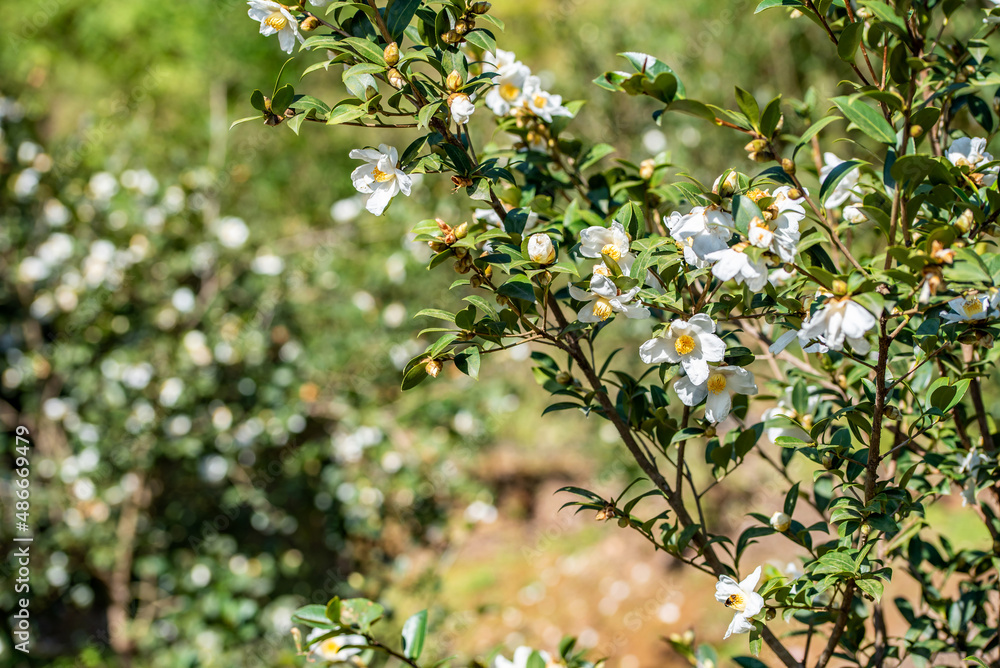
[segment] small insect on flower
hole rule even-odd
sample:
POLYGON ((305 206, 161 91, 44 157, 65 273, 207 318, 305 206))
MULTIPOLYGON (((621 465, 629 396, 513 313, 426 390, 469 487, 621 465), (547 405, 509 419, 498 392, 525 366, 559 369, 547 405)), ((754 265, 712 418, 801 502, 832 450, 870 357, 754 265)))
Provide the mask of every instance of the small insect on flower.
POLYGON ((747 633, 754 627, 750 619, 760 613, 764 605, 764 600, 755 590, 761 575, 761 568, 759 565, 747 578, 740 582, 727 575, 722 575, 716 585, 715 599, 736 612, 723 639, 727 639, 734 633, 747 633))

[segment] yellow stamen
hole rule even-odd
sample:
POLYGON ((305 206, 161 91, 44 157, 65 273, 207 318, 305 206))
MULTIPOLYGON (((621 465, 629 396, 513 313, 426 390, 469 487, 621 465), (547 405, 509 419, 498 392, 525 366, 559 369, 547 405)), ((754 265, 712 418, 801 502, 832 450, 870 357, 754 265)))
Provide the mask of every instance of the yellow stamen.
POLYGON ((341 649, 341 647, 334 639, 330 638, 320 644, 318 648, 323 654, 334 654, 338 653, 341 649))
POLYGON ((386 182, 392 180, 394 177, 394 175, 383 172, 377 168, 373 168, 372 176, 376 182, 386 182))
POLYGON ((547 102, 546 98, 540 95, 536 95, 533 99, 533 106, 540 108, 544 108, 547 102))
POLYGON ((521 89, 509 83, 507 83, 500 85, 499 92, 502 98, 509 102, 514 100, 521 94, 521 89))
POLYGON ((982 302, 978 298, 970 297, 965 302, 962 307, 965 313, 969 318, 982 312, 983 310, 982 302))
POLYGON ((608 256, 617 261, 621 258, 621 253, 618 249, 614 244, 607 244, 602 248, 601 253, 608 256))
POLYGON ((593 308, 594 315, 602 321, 607 320, 612 315, 613 309, 609 301, 604 298, 598 298, 595 302, 593 308))
POLYGON ((769 193, 765 190, 755 188, 746 193, 746 196, 756 203, 762 199, 769 196, 769 193))
POLYGON ((283 30, 288 24, 288 19, 279 11, 274 11, 264 19, 264 23, 277 31, 283 30))
POLYGON ((610 277, 611 273, 609 268, 602 264, 594 268, 593 274, 603 276, 610 277))
POLYGON ((714 373, 709 378, 707 382, 707 389, 714 394, 719 394, 725 390, 727 385, 726 375, 719 373, 714 373))
POLYGON ((675 342, 675 349, 678 354, 686 355, 692 352, 695 347, 695 342, 692 336, 688 335, 681 335, 675 342))
POLYGON ((729 596, 725 602, 725 606, 733 609, 739 612, 743 612, 746 608, 746 604, 744 596, 740 594, 733 594, 729 596))

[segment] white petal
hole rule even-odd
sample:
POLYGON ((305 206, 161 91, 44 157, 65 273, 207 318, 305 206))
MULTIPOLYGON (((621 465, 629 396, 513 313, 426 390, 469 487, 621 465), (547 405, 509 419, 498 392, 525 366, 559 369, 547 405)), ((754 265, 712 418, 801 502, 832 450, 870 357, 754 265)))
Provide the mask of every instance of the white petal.
POLYGON ((672 352, 676 355, 673 345, 669 342, 662 338, 656 338, 645 341, 640 347, 639 354, 642 361, 648 364, 657 364, 667 362, 672 362, 670 353, 672 352))
POLYGON ((769 352, 772 354, 777 354, 781 352, 798 336, 799 332, 795 330, 789 330, 783 334, 773 343, 769 347, 769 352))
POLYGON ((708 363, 702 359, 683 359, 682 365, 692 382, 696 384, 701 384, 706 382, 709 378, 710 372, 708 363))
POLYGON ((693 316, 687 321, 689 325, 696 326, 706 333, 714 333, 716 330, 716 323, 711 317, 704 313, 700 313, 693 316))
POLYGON ((731 410, 732 402, 730 393, 727 391, 723 391, 717 394, 713 393, 707 393, 705 415, 706 419, 713 423, 721 423, 728 417, 731 410))
POLYGON ((374 189, 365 206, 368 211, 377 216, 381 216, 395 193, 393 187, 386 187, 386 184, 379 184, 383 187, 378 187, 374 189))
POLYGON ((748 595, 754 592, 760 579, 761 573, 761 566, 758 566, 749 576, 739 583, 740 588, 748 595))
POLYGON ((409 196, 411 192, 411 188, 412 180, 410 176, 399 170, 396 170, 396 180, 400 188, 404 195, 409 196))
POLYGON ((695 406, 707 397, 708 392, 704 385, 696 385, 687 377, 683 377, 674 384, 674 389, 681 401, 688 406, 695 406))
POLYGON ((714 334, 704 334, 698 339, 704 360, 711 362, 717 362, 722 361, 725 355, 726 348, 726 344, 721 338, 714 334))
POLYGON ((764 607, 764 598, 755 592, 750 592, 747 597, 746 608, 743 614, 747 617, 751 618, 758 614, 764 607))
POLYGON ((741 613, 736 613, 732 621, 727 630, 724 640, 729 638, 733 634, 747 633, 753 628, 753 624, 741 613))

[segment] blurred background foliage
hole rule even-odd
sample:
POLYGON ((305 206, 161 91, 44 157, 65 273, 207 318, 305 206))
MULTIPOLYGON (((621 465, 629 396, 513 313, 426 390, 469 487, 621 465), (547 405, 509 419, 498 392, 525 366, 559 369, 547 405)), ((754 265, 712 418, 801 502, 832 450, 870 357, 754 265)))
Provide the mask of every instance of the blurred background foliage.
MULTIPOLYGON (((4 7, 7 29, 0 43, 0 262, 2 302, 0 416, 6 434, 21 422, 32 434, 33 655, 52 666, 299 665, 287 632, 291 609, 337 595, 379 597, 405 614, 431 604, 442 656, 524 641, 551 645, 570 632, 626 668, 673 659, 657 636, 686 629, 702 608, 694 597, 684 606, 684 583, 663 584, 664 563, 633 543, 569 521, 549 492, 569 480, 608 492, 633 477, 611 439, 574 415, 539 418, 543 405, 525 368, 476 383, 458 376, 401 396, 398 371, 419 348, 417 309, 449 303, 447 276, 424 271, 428 252, 404 236, 415 221, 437 214, 454 224, 471 215, 474 203, 449 193, 452 184, 426 177, 382 219, 369 217, 352 191, 348 150, 380 142, 406 145, 405 132, 366 135, 353 128, 304 127, 302 135, 249 123, 229 132, 230 121, 250 114, 249 92, 269 88, 284 59, 274 40, 262 38, 239 0, 156 2, 53 0, 4 7), (541 605, 535 617, 520 611, 545 599, 546 587, 572 591, 564 605, 541 605), (628 564, 627 578, 607 580, 608 563, 628 564), (644 646, 621 640, 642 633, 644 646)), ((756 96, 830 94, 845 66, 827 49, 813 49, 814 27, 771 13, 753 18, 749 2, 650 3, 637 0, 499 0, 492 11, 508 24, 498 41, 543 76, 543 84, 568 99, 589 100, 573 128, 621 147, 619 157, 637 161, 664 151, 706 183, 727 167, 749 169, 740 138, 671 116, 667 128, 654 126, 651 103, 603 93, 590 83, 626 50, 647 51, 672 64, 689 88, 709 103, 728 103, 734 83, 757 83, 756 96)), ((12 535, 10 439, 4 436, 2 535, 12 535)), ((311 93, 335 98, 335 77, 310 76, 311 93)), ((311 59, 291 62, 284 80, 295 82, 311 59)), ((0 662, 16 661, 4 623, 0 662)), ((0 607, 11 610, 14 592, 3 586, 0 607)), ((472 121, 488 132, 485 112, 472 121)))

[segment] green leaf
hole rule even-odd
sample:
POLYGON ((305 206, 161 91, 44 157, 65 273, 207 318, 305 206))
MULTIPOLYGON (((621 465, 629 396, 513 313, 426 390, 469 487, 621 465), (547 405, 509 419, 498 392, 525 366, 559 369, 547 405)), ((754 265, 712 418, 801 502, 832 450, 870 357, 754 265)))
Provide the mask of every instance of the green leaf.
POLYGON ((385 22, 390 34, 394 41, 402 42, 403 34, 421 4, 421 0, 396 0, 390 4, 385 17, 385 22))
POLYGON ((341 601, 341 611, 340 618, 343 625, 356 628, 363 634, 368 632, 372 624, 376 622, 382 617, 384 610, 382 606, 370 600, 361 598, 354 598, 341 601))
POLYGON ((429 317, 448 321, 449 322, 455 322, 455 315, 449 312, 440 309, 428 308, 420 311, 413 316, 414 318, 423 317, 429 317))
MULTIPOLYGON (((377 65, 384 70, 385 65, 384 54, 384 50, 369 40, 357 37, 349 37, 342 40, 342 42, 348 45, 362 58, 370 63, 377 65)), ((376 72, 382 70, 372 70, 376 72)))
POLYGON ((325 609, 325 615, 333 624, 340 624, 340 608, 341 602, 339 597, 335 597, 329 601, 325 609))
POLYGON ((804 4, 799 0, 762 0, 757 6, 754 12, 756 14, 771 8, 780 7, 791 7, 795 8, 804 7, 804 4))
POLYGON ((780 95, 769 102, 761 114, 760 131, 764 136, 769 138, 773 136, 776 130, 781 118, 780 104, 781 100, 780 95))
POLYGON ((865 25, 863 21, 858 21, 853 23, 848 23, 844 28, 838 40, 837 48, 840 59, 853 64, 856 52, 862 40, 865 25))
POLYGON ((439 100, 425 105, 420 109, 417 118, 418 124, 418 128, 429 127, 429 123, 436 112, 445 104, 444 101, 439 100))
POLYGON ((800 483, 796 482, 786 495, 783 507, 783 512, 791 517, 794 512, 798 498, 799 486, 800 483))
POLYGON ((526 276, 522 275, 515 275, 497 289, 497 293, 504 296, 534 302, 535 300, 534 286, 526 276))
POLYGON ((745 236, 748 234, 750 222, 755 218, 759 218, 763 219, 763 215, 760 209, 752 199, 743 195, 740 195, 732 199, 733 213, 736 229, 745 236))
POLYGON ((264 95, 259 89, 255 89, 251 95, 250 101, 252 107, 262 112, 266 111, 266 103, 264 95))
POLYGON ((874 599, 877 604, 880 601, 884 590, 884 585, 879 579, 858 579, 855 582, 860 589, 874 599))
POLYGON ((426 358, 423 354, 410 361, 404 369, 401 390, 406 391, 415 387, 421 383, 429 377, 426 371, 426 358))
POLYGON ((463 373, 478 381, 481 359, 480 352, 477 347, 473 346, 457 354, 454 359, 456 367, 463 373))
POLYGON ((406 657, 413 660, 419 659, 423 649, 427 625, 427 610, 422 610, 407 619, 402 628, 403 652, 406 657))
POLYGON ((335 108, 331 111, 327 119, 327 124, 332 125, 350 122, 368 114, 363 107, 348 105, 343 105, 335 108))
POLYGON ((239 125, 251 121, 256 120, 260 120, 264 118, 261 114, 256 116, 246 117, 237 120, 233 122, 230 126, 230 130, 239 125))
POLYGON ((891 145, 895 144, 896 133, 893 127, 884 119, 880 113, 860 99, 853 99, 847 96, 839 96, 831 99, 838 109, 866 135, 880 142, 891 145))
POLYGON ((495 38, 489 31, 478 29, 465 34, 465 38, 467 42, 479 48, 485 52, 495 53, 496 49, 496 42, 495 38))
POLYGON ((793 156, 802 147, 810 143, 811 139, 821 131, 826 126, 835 121, 841 120, 841 117, 832 115, 823 118, 812 124, 800 137, 796 144, 793 156))
POLYGON ((735 95, 738 106, 749 122, 754 128, 758 128, 760 112, 758 104, 752 94, 745 90, 737 86, 735 89, 735 95))
POLYGON ((282 115, 292 102, 295 96, 294 89, 290 84, 286 84, 276 92, 271 102, 271 111, 278 116, 282 115))
POLYGON ((315 604, 304 606, 295 611, 292 616, 292 620, 297 623, 302 623, 317 628, 321 628, 332 629, 336 627, 326 615, 326 606, 315 604))
POLYGON ((822 183, 819 198, 821 202, 825 202, 826 198, 836 187, 846 175, 863 164, 869 164, 865 162, 856 160, 848 160, 839 164, 830 172, 822 183))

